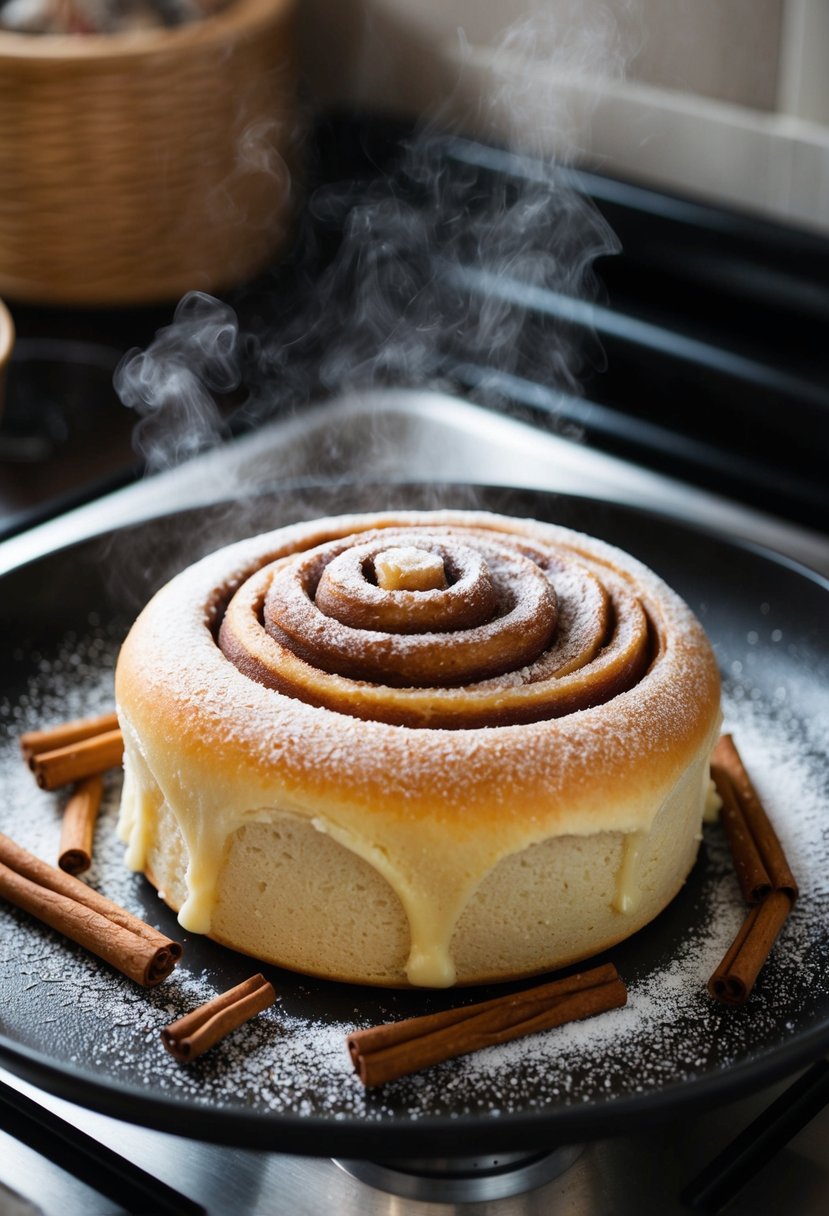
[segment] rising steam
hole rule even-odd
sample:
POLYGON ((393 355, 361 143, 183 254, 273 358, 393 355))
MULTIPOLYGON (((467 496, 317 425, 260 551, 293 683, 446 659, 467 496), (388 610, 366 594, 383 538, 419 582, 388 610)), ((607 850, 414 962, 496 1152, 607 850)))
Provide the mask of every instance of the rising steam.
POLYGON ((238 321, 232 307, 202 292, 192 292, 184 297, 177 308, 171 325, 159 331, 148 351, 132 350, 125 355, 115 373, 115 389, 123 403, 142 415, 134 431, 134 442, 152 472, 178 464, 214 445, 224 437, 225 428, 215 399, 239 386, 241 376, 238 321))
POLYGON ((585 329, 516 306, 511 285, 522 284, 550 297, 592 300, 598 291, 593 267, 597 257, 616 250, 616 239, 589 200, 574 187, 564 165, 584 124, 584 90, 578 94, 577 116, 557 85, 569 73, 580 78, 619 75, 630 52, 614 14, 628 6, 588 0, 535 3, 532 16, 511 27, 487 56, 487 87, 470 89, 468 78, 407 144, 392 176, 325 185, 310 196, 292 253, 269 296, 261 289, 236 292, 232 306, 201 293, 190 293, 146 351, 130 351, 115 374, 120 399, 140 415, 134 440, 151 471, 171 466, 219 442, 228 434, 228 417, 216 400, 235 391, 239 397, 232 425, 253 426, 313 399, 351 389, 385 385, 447 385, 459 366, 536 377, 561 392, 576 393, 587 369, 601 363, 601 348, 585 329), (532 173, 488 172, 466 154, 469 144, 447 133, 456 124, 533 154, 532 173), (464 98, 476 97, 474 114, 464 98))

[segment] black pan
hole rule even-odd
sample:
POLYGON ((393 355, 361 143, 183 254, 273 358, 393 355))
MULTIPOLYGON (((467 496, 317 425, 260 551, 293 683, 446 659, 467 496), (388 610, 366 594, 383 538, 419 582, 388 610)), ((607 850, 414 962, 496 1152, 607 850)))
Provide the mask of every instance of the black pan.
POLYGON ((829 586, 791 563, 644 511, 537 492, 417 487, 315 488, 166 517, 55 552, 2 578, 3 718, 8 738, 0 755, 4 786, 0 828, 47 859, 55 857, 61 796, 39 792, 17 756, 16 734, 28 727, 100 710, 111 703, 111 671, 119 640, 153 587, 212 547, 304 516, 394 506, 479 506, 564 523, 622 545, 658 571, 698 612, 713 640, 723 672, 727 721, 772 812, 801 883, 802 896, 749 1003, 738 1011, 711 1003, 704 986, 744 914, 719 828, 708 828, 698 862, 681 894, 657 920, 611 954, 630 988, 628 1008, 459 1060, 366 1094, 350 1070, 343 1040, 348 1029, 484 997, 487 988, 453 993, 390 992, 317 981, 265 967, 280 995, 279 1004, 187 1068, 164 1053, 157 1033, 169 1020, 255 971, 251 960, 182 932, 145 880, 125 871, 115 831, 117 777, 98 831, 90 882, 185 943, 185 959, 159 989, 145 991, 12 908, 0 907, 0 1062, 44 1088, 117 1117, 217 1142, 292 1152, 372 1157, 502 1151, 621 1132, 760 1087, 817 1057, 829 1048, 829 745, 826 734, 829 586))

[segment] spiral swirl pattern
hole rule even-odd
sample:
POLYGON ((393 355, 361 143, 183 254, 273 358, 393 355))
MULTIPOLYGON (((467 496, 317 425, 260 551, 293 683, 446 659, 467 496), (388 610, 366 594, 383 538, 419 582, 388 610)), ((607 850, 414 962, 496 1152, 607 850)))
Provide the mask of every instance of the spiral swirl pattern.
POLYGON ((591 552, 482 526, 397 525, 360 531, 269 562, 249 573, 228 602, 218 630, 218 643, 228 659, 249 678, 297 699, 355 717, 411 727, 462 728, 537 722, 599 705, 637 684, 659 648, 657 631, 630 576, 591 552))

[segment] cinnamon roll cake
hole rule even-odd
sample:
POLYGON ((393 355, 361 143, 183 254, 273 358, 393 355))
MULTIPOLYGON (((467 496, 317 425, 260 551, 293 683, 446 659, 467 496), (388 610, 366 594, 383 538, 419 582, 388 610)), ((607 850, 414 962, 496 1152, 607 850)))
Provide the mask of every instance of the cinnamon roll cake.
POLYGON ((711 646, 691 610, 656 575, 617 548, 561 527, 480 512, 446 511, 340 516, 291 526, 227 547, 188 568, 159 592, 140 615, 123 645, 116 672, 117 707, 125 741, 125 777, 120 823, 130 865, 148 876, 187 929, 271 963, 324 977, 371 984, 441 986, 513 979, 570 964, 611 946, 653 919, 676 894, 694 864, 709 787, 709 757, 720 726, 720 682, 711 646))

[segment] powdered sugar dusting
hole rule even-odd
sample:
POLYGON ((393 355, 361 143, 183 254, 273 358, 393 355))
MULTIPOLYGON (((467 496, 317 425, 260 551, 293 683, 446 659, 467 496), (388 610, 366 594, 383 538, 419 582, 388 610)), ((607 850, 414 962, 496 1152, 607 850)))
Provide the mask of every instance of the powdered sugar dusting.
MULTIPOLYGON (((152 735, 159 704, 190 743, 207 740, 233 760, 236 771, 277 772, 287 786, 331 803, 329 773, 336 765, 338 809, 377 803, 383 788, 409 819, 434 817, 435 802, 460 834, 474 821, 469 808, 499 816, 513 805, 524 823, 530 806, 533 831, 517 848, 539 837, 534 823, 553 832, 650 829, 659 805, 692 755, 702 750, 715 725, 717 682, 710 650, 692 613, 655 574, 619 550, 568 529, 481 512, 401 512, 395 514, 333 517, 263 535, 210 556, 165 587, 142 615, 125 648, 122 707, 140 734, 152 735), (641 597, 634 616, 625 611, 612 643, 588 664, 589 673, 618 687, 626 666, 639 665, 645 625, 642 607, 658 624, 660 654, 628 692, 550 720, 544 680, 499 688, 389 688, 313 669, 284 649, 273 663, 273 640, 261 629, 244 634, 258 671, 279 668, 278 688, 266 687, 225 661, 207 624, 220 587, 237 587, 247 574, 282 556, 306 550, 351 533, 426 521, 429 525, 512 536, 520 544, 562 549, 605 577, 621 605, 631 600, 634 586, 641 597), (653 798, 628 798, 622 819, 618 802, 593 795, 602 780, 624 790, 632 770, 646 770, 653 798), (506 720, 526 723, 489 730, 494 701, 506 720), (381 712, 387 702, 411 727, 399 728, 381 712), (308 690, 304 700, 278 691, 297 682, 308 690), (458 730, 430 729, 450 721, 458 730), (294 664, 303 669, 295 682, 294 664)), ((581 673, 572 672, 550 682, 555 696, 582 705, 581 673)))
MULTIPOLYGON (((185 958, 167 982, 148 992, 11 908, 0 906, 0 988, 4 997, 0 1033, 13 1043, 35 1046, 83 1074, 213 1110, 244 1110, 278 1122, 318 1120, 323 1130, 354 1119, 371 1126, 474 1116, 494 1120, 607 1104, 693 1085, 777 1051, 813 1029, 829 1026, 829 992, 825 964, 829 948, 829 771, 825 730, 817 717, 802 717, 779 690, 786 687, 786 655, 781 652, 781 669, 764 682, 763 667, 727 670, 724 691, 726 721, 779 830, 803 892, 755 992, 744 1010, 725 1009, 709 1001, 704 987, 745 912, 719 828, 708 829, 701 859, 685 890, 657 922, 611 954, 629 986, 629 1005, 591 1020, 483 1051, 367 1094, 352 1073, 344 1038, 352 1028, 480 997, 481 992, 445 994, 383 992, 323 983, 267 968, 281 1000, 190 1067, 180 1065, 163 1051, 158 1034, 163 1025, 257 969, 257 964, 207 942, 185 941, 185 958)), ((18 756, 16 736, 25 729, 110 708, 117 640, 93 617, 85 634, 68 636, 50 653, 15 652, 13 690, 0 704, 5 734, 0 753, 4 792, 0 828, 49 861, 56 856, 61 796, 40 792, 18 756)), ((141 877, 126 871, 114 829, 120 779, 110 777, 89 882, 129 909, 177 935, 175 921, 141 877)))

